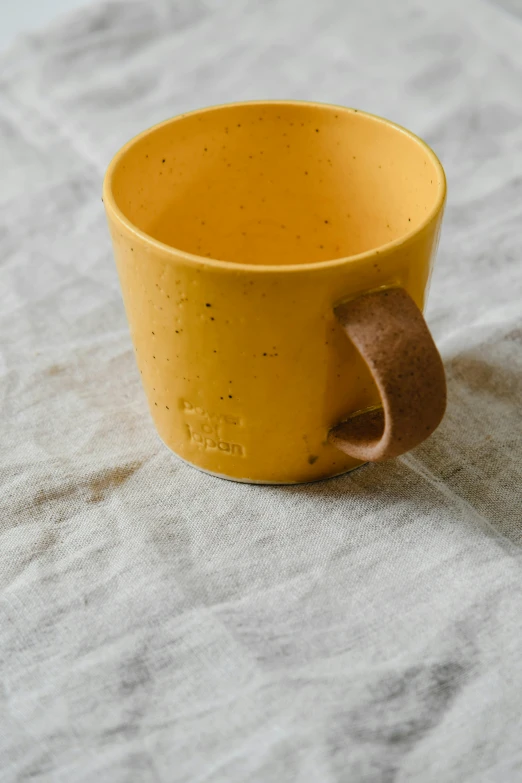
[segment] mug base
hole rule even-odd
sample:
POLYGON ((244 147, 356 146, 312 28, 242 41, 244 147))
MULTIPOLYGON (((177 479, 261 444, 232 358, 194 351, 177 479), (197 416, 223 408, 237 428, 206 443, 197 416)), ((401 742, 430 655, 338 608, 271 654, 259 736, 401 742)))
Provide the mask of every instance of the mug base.
POLYGON ((204 474, 228 481, 236 483, 272 486, 293 486, 309 484, 325 481, 339 477, 358 470, 370 464, 366 462, 349 469, 330 475, 308 480, 298 481, 257 480, 253 479, 235 477, 207 470, 181 457, 168 446, 160 439, 165 448, 176 458, 188 466, 195 469, 204 474))

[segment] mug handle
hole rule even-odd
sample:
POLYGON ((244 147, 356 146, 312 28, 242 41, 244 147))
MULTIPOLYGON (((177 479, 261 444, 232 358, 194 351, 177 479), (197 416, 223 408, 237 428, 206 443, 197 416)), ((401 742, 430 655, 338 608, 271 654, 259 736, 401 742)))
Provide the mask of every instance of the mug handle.
POLYGON ((441 358, 421 312, 406 291, 401 288, 390 288, 366 294, 335 307, 334 314, 368 366, 381 396, 382 407, 355 413, 331 429, 328 438, 331 443, 350 456, 363 461, 381 461, 401 455, 421 443, 435 430, 443 417, 446 405, 446 380, 441 358))

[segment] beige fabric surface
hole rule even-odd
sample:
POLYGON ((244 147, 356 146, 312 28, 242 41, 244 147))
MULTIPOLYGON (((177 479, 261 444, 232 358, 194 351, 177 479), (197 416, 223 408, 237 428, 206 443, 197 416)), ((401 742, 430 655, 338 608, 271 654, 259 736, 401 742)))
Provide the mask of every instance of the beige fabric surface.
POLYGON ((522 780, 521 402, 522 398, 522 23, 486 0, 376 2, 240 0, 95 4, 22 41, 0 59, 0 659, 0 759, 2 783, 33 781, 95 782, 354 783, 514 783, 522 780), (232 484, 200 474, 175 459, 158 443, 135 368, 100 198, 103 171, 115 150, 137 131, 177 112, 228 100, 265 97, 306 98, 352 105, 392 118, 428 139, 447 168, 450 202, 426 315, 446 365, 450 404, 442 426, 428 442, 403 458, 324 483, 282 488, 232 484))

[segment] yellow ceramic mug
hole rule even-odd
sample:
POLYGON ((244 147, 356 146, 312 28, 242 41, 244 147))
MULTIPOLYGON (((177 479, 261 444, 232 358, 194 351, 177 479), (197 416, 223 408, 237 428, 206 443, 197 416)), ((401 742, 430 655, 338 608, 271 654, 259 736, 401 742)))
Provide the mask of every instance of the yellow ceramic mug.
POLYGON ((396 456, 420 442, 435 429, 445 410, 445 382, 441 361, 420 313, 438 240, 445 198, 445 174, 434 153, 414 135, 387 121, 356 110, 314 103, 269 101, 225 105, 181 115, 142 133, 126 145, 111 162, 104 183, 104 200, 136 356, 154 423, 165 445, 189 463, 217 475, 238 480, 274 483, 306 482, 345 472, 365 461, 396 456))

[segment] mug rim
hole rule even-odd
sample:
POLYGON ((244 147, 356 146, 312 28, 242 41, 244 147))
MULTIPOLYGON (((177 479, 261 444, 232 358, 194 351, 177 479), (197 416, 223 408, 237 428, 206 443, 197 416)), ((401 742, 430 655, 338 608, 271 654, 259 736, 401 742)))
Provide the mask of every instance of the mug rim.
POLYGON ((414 133, 399 124, 375 114, 350 107, 322 102, 301 100, 270 99, 231 102, 214 105, 182 113, 162 121, 140 132, 123 145, 112 158, 106 171, 103 182, 103 202, 108 213, 139 241, 173 259, 182 258, 193 265, 235 271, 267 273, 284 273, 330 269, 350 263, 388 254, 398 248, 407 246, 433 222, 443 209, 446 197, 447 183, 444 169, 437 155, 427 143, 414 133), (126 217, 116 203, 112 190, 112 181, 117 165, 131 147, 162 128, 191 116, 228 108, 247 106, 266 106, 282 105, 291 106, 303 106, 322 109, 326 108, 352 114, 358 114, 398 131, 420 146, 439 172, 439 182, 435 203, 420 224, 396 239, 363 252, 323 261, 276 265, 264 264, 250 264, 205 257, 185 251, 160 241, 138 227, 126 217))

